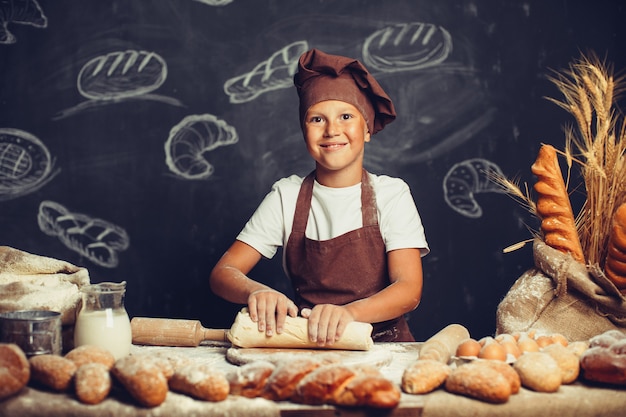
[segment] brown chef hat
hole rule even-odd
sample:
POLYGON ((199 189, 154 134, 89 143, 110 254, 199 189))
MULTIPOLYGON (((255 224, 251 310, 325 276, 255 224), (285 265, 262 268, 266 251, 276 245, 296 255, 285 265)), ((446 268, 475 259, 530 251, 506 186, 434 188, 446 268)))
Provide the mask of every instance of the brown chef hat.
POLYGON ((393 121, 396 116, 395 110, 391 100, 379 84, 361 63, 357 60, 341 56, 327 54, 317 49, 312 49, 302 54, 299 60, 298 71, 293 78, 300 100, 300 121, 303 125, 304 116, 309 107, 319 102, 327 100, 339 100, 352 104, 360 110, 366 120, 370 133, 374 134, 383 129, 385 125, 393 121))

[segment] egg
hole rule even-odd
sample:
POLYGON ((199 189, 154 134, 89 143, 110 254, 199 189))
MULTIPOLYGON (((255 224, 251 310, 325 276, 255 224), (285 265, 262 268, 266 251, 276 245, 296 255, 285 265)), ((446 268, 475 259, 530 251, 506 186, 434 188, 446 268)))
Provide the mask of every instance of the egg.
POLYGON ((551 344, 553 344, 553 340, 550 336, 544 335, 543 335, 536 337, 536 339, 535 340, 540 349, 547 346, 551 344))
POLYGON ((507 353, 504 347, 500 343, 493 341, 492 343, 488 343, 484 345, 478 355, 479 358, 484 359, 497 360, 501 361, 505 361, 507 357, 507 353))
POLYGON ((569 343, 567 339, 564 335, 557 333, 555 333, 551 335, 551 340, 552 338, 553 343, 558 343, 566 347, 567 347, 569 343))
POLYGON ((458 346, 456 352, 456 357, 467 357, 472 356, 477 357, 481 349, 480 343, 474 339, 469 338, 462 341, 458 346))
POLYGON ((527 336, 521 336, 518 342, 518 347, 522 353, 527 352, 537 352, 539 351, 539 347, 536 341, 533 339, 527 336))
POLYGON ((515 358, 518 358, 522 353, 517 344, 515 340, 511 341, 504 341, 500 343, 504 348, 507 354, 507 355, 511 355, 515 358))

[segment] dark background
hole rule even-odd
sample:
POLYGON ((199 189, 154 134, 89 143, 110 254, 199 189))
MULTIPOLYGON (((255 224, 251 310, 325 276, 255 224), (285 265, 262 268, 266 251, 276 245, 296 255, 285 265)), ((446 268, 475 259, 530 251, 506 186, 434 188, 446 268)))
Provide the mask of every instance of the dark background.
MULTIPOLYGON (((424 224, 431 252, 424 260, 424 291, 421 305, 410 316, 410 325, 417 339, 422 341, 452 321, 466 325, 475 338, 494 333, 496 306, 516 279, 533 264, 530 246, 503 255, 504 247, 529 238, 537 223, 518 202, 485 186, 474 195, 483 215, 466 217, 445 202, 443 183, 452 167, 475 158, 497 165, 507 177, 533 183, 530 167, 542 142, 563 149, 563 126, 572 122, 571 116, 544 98, 561 96, 546 76, 553 70, 563 70, 583 53, 593 51, 620 70, 626 66, 624 26, 626 11, 622 1, 508 0, 359 1, 355 0, 234 0, 219 6, 192 0, 38 0, 47 24, 19 24, 20 19, 35 23, 32 12, 19 10, 25 2, 9 1, 0 6, 0 18, 16 41, 0 45, 0 129, 18 129, 38 138, 48 150, 55 165, 46 182, 15 196, 6 158, 0 165, 0 244, 88 267, 92 281, 128 281, 126 306, 130 315, 200 319, 206 327, 229 327, 238 307, 212 296, 207 282, 210 270, 235 237, 275 180, 293 173, 304 175, 313 167, 303 145, 297 117, 297 98, 294 87, 273 89, 245 103, 231 103, 223 88, 225 81, 249 71, 276 52, 297 41, 306 41, 309 47, 362 59, 364 41, 377 30, 397 24, 419 22, 435 25, 451 34, 453 48, 442 63, 396 73, 371 70, 395 102, 399 117, 366 147, 366 168, 375 173, 402 177, 410 185, 424 224), (87 62, 98 56, 128 50, 156 52, 167 63, 167 79, 150 95, 98 102, 88 101, 77 89, 78 74, 87 62), (203 153, 215 170, 206 179, 185 179, 168 168, 164 146, 173 128, 189 115, 213 115, 236 130, 239 142, 203 153), (125 231, 131 243, 119 251, 116 265, 103 266, 42 231, 37 219, 42 201, 51 201, 67 209, 75 219, 100 219, 125 231)), ((251 275, 287 292, 279 255, 257 267, 251 275)))

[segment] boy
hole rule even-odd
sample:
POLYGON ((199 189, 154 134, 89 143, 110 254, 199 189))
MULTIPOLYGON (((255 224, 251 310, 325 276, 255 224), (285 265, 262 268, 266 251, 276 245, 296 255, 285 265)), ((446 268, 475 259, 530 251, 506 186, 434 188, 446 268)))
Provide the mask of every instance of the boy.
POLYGON ((370 174, 363 169, 364 146, 374 134, 396 118, 393 103, 377 82, 359 61, 313 49, 301 55, 294 81, 300 100, 300 120, 307 149, 315 163, 315 170, 304 179, 294 175, 277 181, 230 248, 217 263, 210 276, 211 289, 218 295, 231 302, 248 305, 250 316, 268 336, 282 332, 286 315, 295 316, 299 313, 308 319, 309 338, 321 347, 330 346, 340 338, 347 324, 352 321, 370 322, 374 327, 372 337, 375 342, 414 341, 404 315, 418 307, 422 292, 422 257, 429 252, 422 224, 407 184, 400 179, 370 174), (295 300, 251 278, 246 275, 263 257, 272 258, 279 246, 283 246, 283 266, 294 288, 295 300))

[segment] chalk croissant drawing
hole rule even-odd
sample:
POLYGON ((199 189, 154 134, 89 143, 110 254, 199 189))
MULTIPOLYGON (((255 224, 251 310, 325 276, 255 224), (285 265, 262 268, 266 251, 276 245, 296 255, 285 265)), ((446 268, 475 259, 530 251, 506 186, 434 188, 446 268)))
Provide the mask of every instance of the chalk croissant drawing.
POLYGON ((210 114, 186 116, 182 121, 172 128, 165 144, 166 163, 171 172, 185 179, 191 180, 206 179, 214 173, 214 167, 207 159, 208 153, 219 147, 238 143, 238 135, 235 129, 224 121, 210 114))
POLYGON ((17 42, 17 38, 9 31, 8 26, 10 23, 16 24, 29 25, 38 28, 47 28, 47 18, 44 14, 40 6, 36 0, 0 0, 0 44, 13 44, 17 42))
POLYGON ((242 103, 250 101, 262 94, 271 91, 284 88, 289 88, 293 86, 293 76, 297 69, 298 61, 300 56, 309 49, 307 41, 297 41, 281 49, 273 54, 266 60, 261 62, 250 71, 244 74, 237 76, 226 81, 223 87, 224 91, 229 97, 230 103, 242 103))
POLYGON ((48 235, 57 237, 65 246, 87 258, 92 262, 103 267, 110 268, 115 268, 119 264, 118 252, 125 250, 129 247, 130 240, 126 231, 122 228, 104 220, 79 213, 72 213, 60 204, 52 201, 42 201, 40 205, 37 220, 41 231, 48 235))
POLYGON ((153 52, 138 50, 128 50, 124 51, 117 51, 94 57, 82 66, 77 78, 77 88, 80 94, 89 100, 69 109, 63 111, 54 119, 60 119, 79 112, 90 107, 132 99, 155 100, 178 106, 183 105, 176 99, 151 93, 159 88, 167 78, 167 64, 161 56, 153 52))
POLYGON ((378 30, 366 38, 362 48, 362 56, 366 67, 384 72, 394 72, 414 70, 435 66, 446 60, 452 49, 453 45, 452 38, 448 31, 442 27, 427 23, 417 22, 410 22, 391 25, 378 30))
POLYGON ((9 128, 0 128, 0 201, 13 199, 37 190, 47 183, 61 171, 54 169, 54 162, 46 146, 35 136, 22 130, 9 128))
POLYGON ((471 218, 477 218, 481 217, 483 212, 475 197, 476 194, 489 192, 498 193, 504 193, 503 189, 493 181, 491 179, 494 174, 503 175, 501 169, 495 164, 487 160, 479 158, 473 158, 456 164, 449 170, 444 179, 443 184, 444 197, 447 204, 454 210, 464 216, 471 218))

